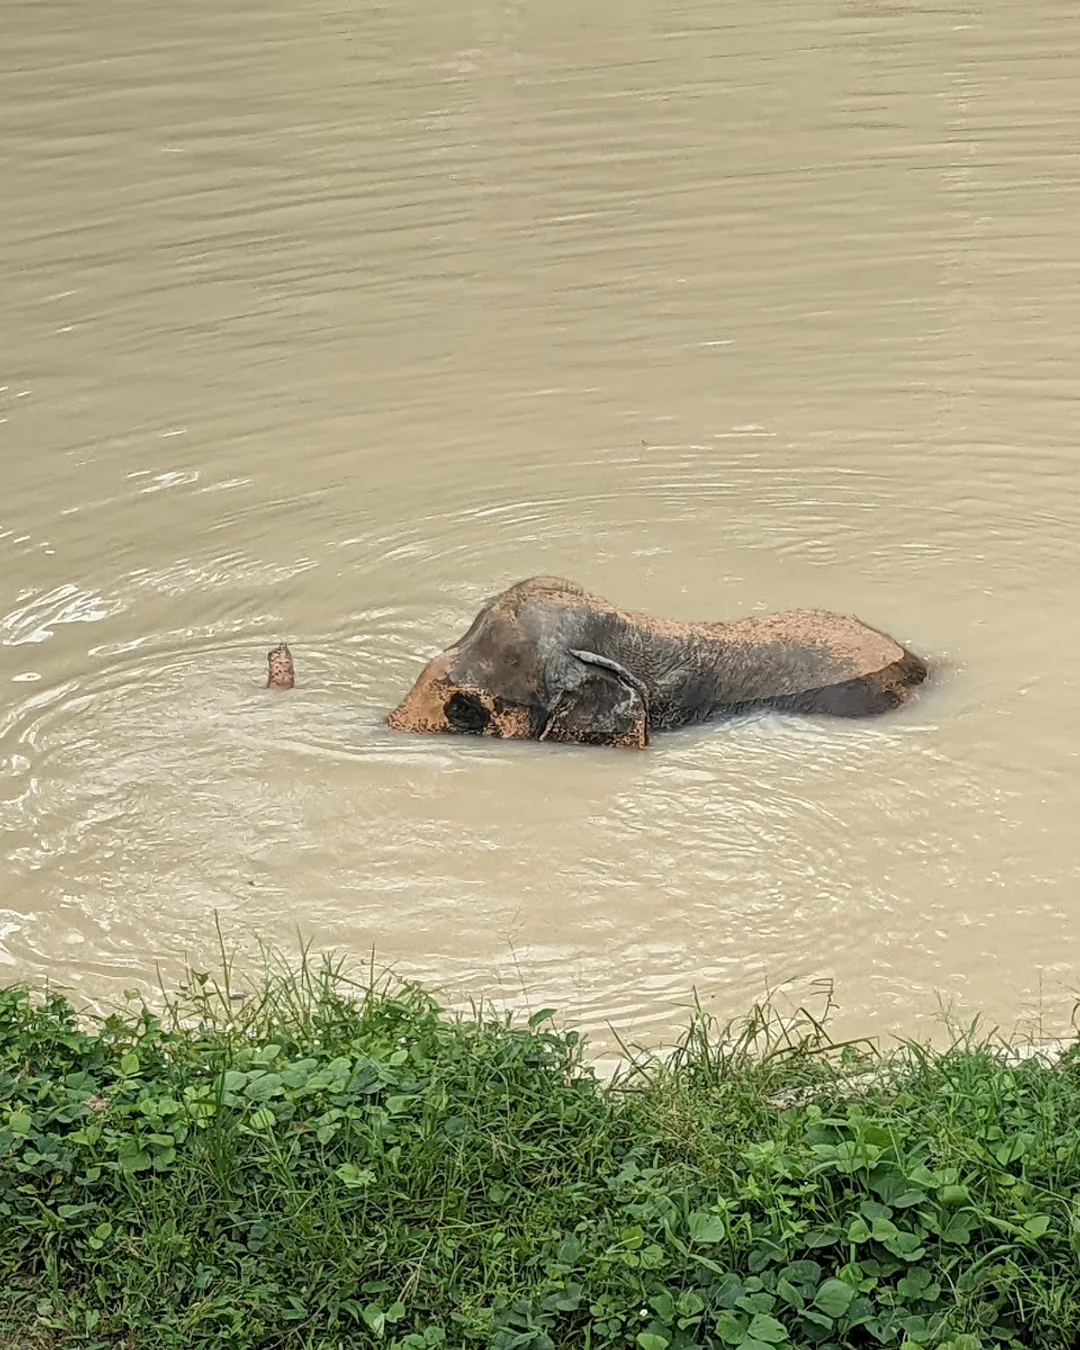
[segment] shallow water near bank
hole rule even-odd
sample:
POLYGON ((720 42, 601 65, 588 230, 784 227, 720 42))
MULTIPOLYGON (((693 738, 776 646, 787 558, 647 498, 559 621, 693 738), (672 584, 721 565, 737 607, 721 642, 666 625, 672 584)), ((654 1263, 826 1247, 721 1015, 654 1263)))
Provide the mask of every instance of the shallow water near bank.
POLYGON ((209 4, 73 7, 11 3, 0 53, 0 134, 8 204, 0 214, 0 444, 5 473, 0 508, 0 980, 50 978, 95 1001, 213 958, 215 914, 229 942, 296 942, 377 958, 448 992, 558 1008, 597 1040, 663 1041, 683 1026, 692 988, 717 1015, 739 1014, 769 986, 798 999, 833 981, 842 1033, 923 1034, 941 1007, 1056 1033, 1069 1021, 1080 949, 1075 838, 1077 625, 1075 400, 1080 16, 1057 0, 1007 6, 737 5, 631 0, 592 12, 520 4, 263 7, 258 16, 209 4), (565 575, 621 604, 677 618, 723 618, 804 605, 854 612, 930 658, 936 675, 910 709, 859 725, 763 716, 661 737, 646 755, 398 736, 382 723, 425 660, 463 630, 485 595, 537 572, 565 575), (295 652, 299 687, 285 696, 264 691, 265 651, 283 637, 295 652))

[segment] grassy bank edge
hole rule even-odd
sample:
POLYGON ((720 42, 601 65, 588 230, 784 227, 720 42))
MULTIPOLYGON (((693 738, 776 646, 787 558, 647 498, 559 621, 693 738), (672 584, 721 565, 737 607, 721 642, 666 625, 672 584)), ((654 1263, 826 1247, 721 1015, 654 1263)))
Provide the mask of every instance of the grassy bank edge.
POLYGON ((719 1347, 947 1347, 951 1350, 1075 1346, 1080 1332, 1080 1077, 1075 1047, 1028 1055, 971 1028, 944 1050, 909 1042, 883 1054, 867 1043, 834 1044, 825 1021, 760 1006, 738 1025, 719 1026, 698 1009, 672 1053, 629 1055, 612 1082, 598 1080, 574 1031, 558 1031, 548 1008, 523 1023, 482 1009, 450 1016, 418 986, 373 978, 356 985, 331 958, 288 963, 268 953, 264 973, 241 1000, 232 967, 191 976, 182 992, 156 1011, 143 1003, 86 1025, 63 996, 14 988, 0 991, 0 1345, 15 1347, 295 1347, 491 1345, 497 1350, 548 1350, 556 1346, 719 1347))

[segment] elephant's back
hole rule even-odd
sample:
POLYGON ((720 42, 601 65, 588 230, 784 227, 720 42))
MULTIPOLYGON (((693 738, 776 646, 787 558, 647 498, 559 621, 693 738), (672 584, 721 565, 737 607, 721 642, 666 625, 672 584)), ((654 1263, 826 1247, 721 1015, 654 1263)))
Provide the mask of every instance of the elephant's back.
POLYGON ((910 655, 903 646, 889 635, 869 626, 854 616, 816 610, 797 610, 711 625, 712 631, 730 641, 755 645, 802 647, 827 657, 839 676, 850 678, 878 672, 910 655))
POLYGON ((890 636, 852 616, 817 610, 797 610, 708 626, 711 634, 722 640, 735 668, 752 676, 746 681, 747 701, 799 712, 819 712, 843 716, 864 716, 886 711, 906 701, 927 676, 926 663, 890 636))

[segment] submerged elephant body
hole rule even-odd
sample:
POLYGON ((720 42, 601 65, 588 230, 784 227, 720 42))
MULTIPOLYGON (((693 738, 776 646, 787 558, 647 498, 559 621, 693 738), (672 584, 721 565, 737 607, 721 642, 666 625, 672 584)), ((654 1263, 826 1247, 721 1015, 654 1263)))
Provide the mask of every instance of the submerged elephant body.
POLYGON ((719 623, 680 623, 618 608, 561 578, 531 578, 486 601, 463 637, 427 664, 410 692, 388 718, 389 727, 405 731, 479 734, 497 737, 644 748, 653 731, 675 729, 717 716, 762 708, 850 717, 875 715, 900 706, 926 677, 926 664, 891 638, 853 618, 821 611, 796 611, 719 623))

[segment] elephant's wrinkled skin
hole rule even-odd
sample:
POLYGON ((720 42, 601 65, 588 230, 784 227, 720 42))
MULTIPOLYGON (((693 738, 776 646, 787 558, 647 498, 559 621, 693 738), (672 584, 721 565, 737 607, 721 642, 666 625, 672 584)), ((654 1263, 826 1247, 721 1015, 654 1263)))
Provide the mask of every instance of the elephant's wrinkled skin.
POLYGON ((926 664, 891 638, 851 617, 820 611, 797 611, 719 623, 679 623, 618 609, 567 580, 546 577, 524 580, 485 602, 466 634, 426 666, 410 692, 388 718, 389 727, 410 732, 472 733, 496 737, 644 748, 652 732, 701 722, 715 715, 762 708, 850 717, 875 715, 902 705, 926 676, 926 664))

